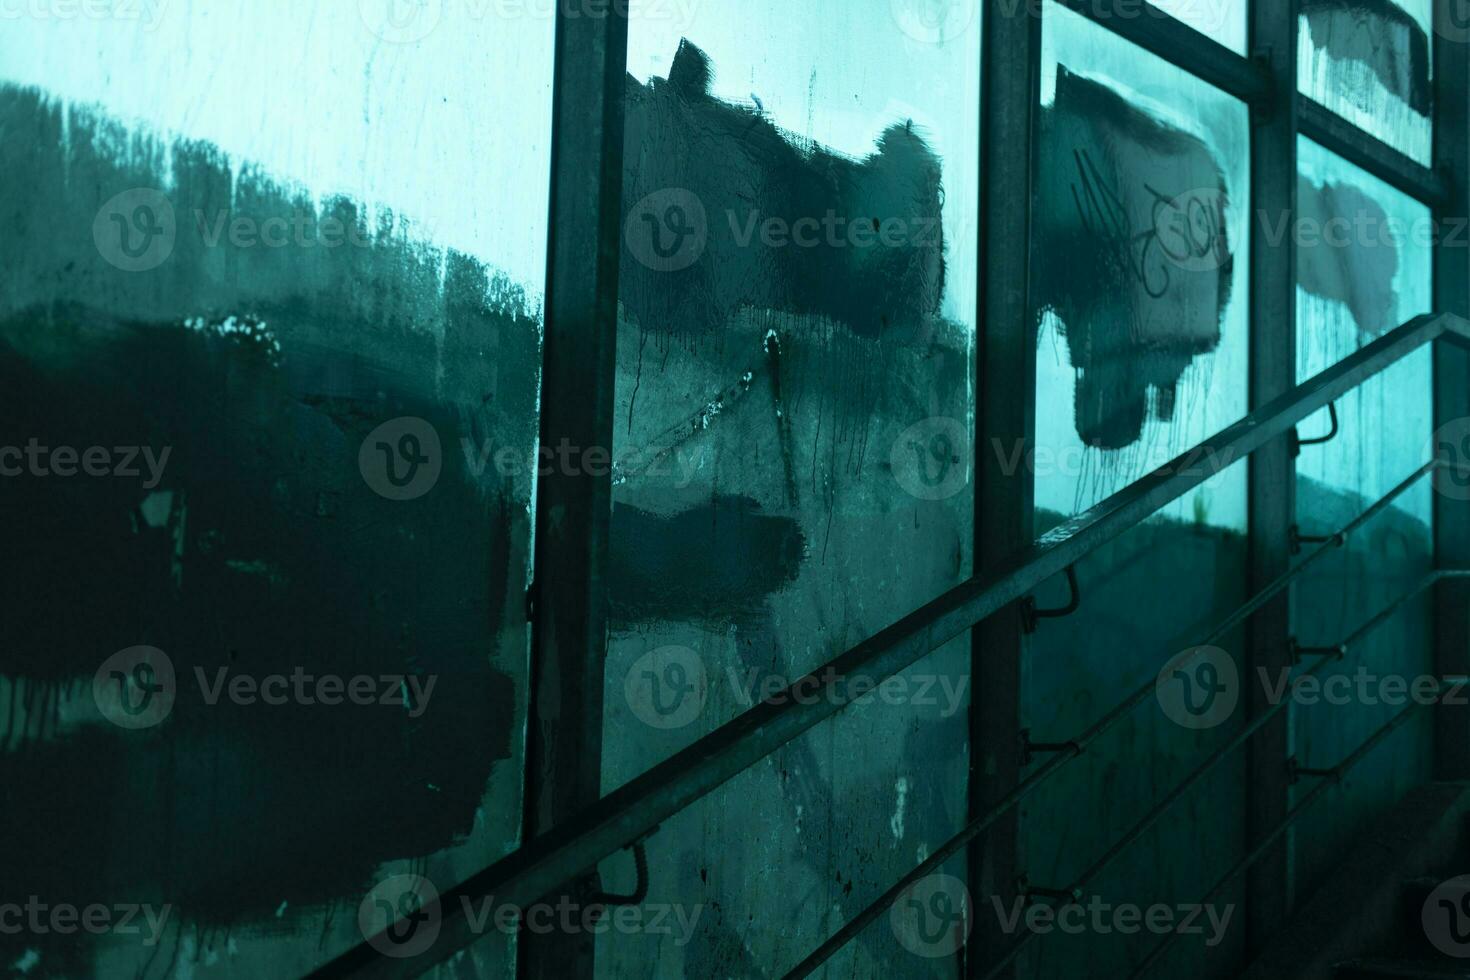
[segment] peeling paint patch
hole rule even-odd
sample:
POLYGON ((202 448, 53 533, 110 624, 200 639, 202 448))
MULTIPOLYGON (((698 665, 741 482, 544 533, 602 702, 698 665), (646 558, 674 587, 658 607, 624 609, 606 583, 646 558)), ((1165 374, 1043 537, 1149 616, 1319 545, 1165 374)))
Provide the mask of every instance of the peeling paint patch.
POLYGON ((139 510, 147 526, 151 528, 161 528, 166 525, 172 509, 173 491, 154 491, 147 496, 139 506, 139 510))
POLYGON ((896 798, 895 811, 890 821, 890 828, 896 843, 901 842, 904 835, 905 823, 905 815, 909 786, 907 777, 899 777, 895 784, 896 798))

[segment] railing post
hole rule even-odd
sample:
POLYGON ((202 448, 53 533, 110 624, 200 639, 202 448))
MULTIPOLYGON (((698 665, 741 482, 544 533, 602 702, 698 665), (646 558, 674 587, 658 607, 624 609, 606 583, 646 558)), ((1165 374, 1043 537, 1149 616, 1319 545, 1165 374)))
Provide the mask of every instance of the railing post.
MULTIPOLYGON (((1470 252, 1465 223, 1470 213, 1470 88, 1470 2, 1452 0, 1434 5, 1434 168, 1447 178, 1450 199, 1435 213, 1437 233, 1434 251, 1434 310, 1463 316, 1470 312, 1470 252)), ((1470 433, 1470 351, 1442 340, 1434 346, 1434 427, 1447 433, 1452 462, 1467 464, 1465 440, 1470 433)), ((1440 676, 1470 674, 1470 580, 1446 577, 1434 589, 1434 672, 1440 676)), ((1470 502, 1450 474, 1437 473, 1434 509, 1435 560, 1437 569, 1470 568, 1470 502)), ((1470 708, 1441 704, 1435 708, 1435 778, 1445 780, 1470 778, 1470 708)), ((1436 453, 1443 447, 1437 434, 1433 448, 1436 453)))
MULTIPOLYGON (((1250 223, 1251 273, 1250 403, 1253 411, 1295 386, 1296 260, 1293 235, 1274 240, 1267 229, 1280 227, 1280 218, 1296 214, 1297 158, 1297 3, 1293 0, 1252 0, 1250 7, 1250 52, 1267 67, 1271 81, 1269 100, 1253 108, 1250 223)), ((1249 592, 1253 593, 1286 571, 1290 562, 1290 532, 1295 510, 1295 469, 1289 439, 1283 435, 1260 449, 1249 462, 1249 592)), ((1287 710, 1265 725, 1249 744, 1247 767, 1247 847, 1254 846, 1282 822, 1287 812, 1291 717, 1287 710)), ((1246 887, 1249 956, 1260 949, 1289 910, 1291 899, 1290 835, 1286 836, 1252 868, 1246 887)), ((1274 672, 1290 665, 1290 592, 1284 592, 1251 617, 1247 627, 1245 678, 1255 677, 1258 667, 1274 672)), ((1247 682, 1247 706, 1252 718, 1271 708, 1262 686, 1247 682)))
MULTIPOLYGON (((1035 119, 1039 115, 1041 6, 1004 0, 986 0, 982 66, 982 228, 977 367, 975 562, 977 573, 993 572, 1034 542, 1033 479, 1029 464, 1007 473, 1001 461, 1014 458, 1013 447, 1032 448, 1035 434, 1036 344, 1029 293, 1035 119)), ((1014 788, 1020 777, 1020 723, 1022 658, 1025 642, 1019 604, 1013 604, 971 630, 972 687, 969 814, 972 820, 984 814, 1014 788)), ((994 916, 980 914, 996 896, 1008 906, 1017 896, 1019 840, 1016 810, 1010 811, 970 846, 969 884, 976 903, 976 924, 967 959, 967 976, 978 977, 1007 940, 994 916)))
MULTIPOLYGON (((607 3, 598 16, 557 4, 551 147, 551 181, 541 408, 541 446, 612 447, 627 25, 625 5, 607 3)), ((538 479, 532 611, 532 650, 525 794, 526 837, 538 837, 600 797, 603 675, 607 638, 607 566, 612 480, 606 471, 560 472, 554 467, 538 479)), ((517 961, 521 980, 592 978, 595 936, 584 929, 570 935, 521 933, 517 961)), ((591 882, 582 879, 567 888, 572 901, 583 902, 591 882)))

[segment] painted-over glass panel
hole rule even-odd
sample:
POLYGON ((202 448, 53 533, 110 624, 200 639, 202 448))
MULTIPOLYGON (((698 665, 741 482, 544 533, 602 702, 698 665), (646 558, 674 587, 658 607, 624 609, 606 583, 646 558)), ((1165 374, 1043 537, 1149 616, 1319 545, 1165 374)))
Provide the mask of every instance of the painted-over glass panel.
MULTIPOLYGON (((765 1, 699 4, 687 19, 634 18, 630 31, 612 531, 612 630, 607 669, 604 787, 613 788, 952 586, 970 573, 979 125, 980 26, 976 4, 825 3, 802 6, 765 1)), ((599 939, 598 971, 609 977, 779 975, 957 829, 964 813, 968 648, 964 640, 925 659, 888 687, 792 744, 665 825, 649 843, 652 891, 697 920, 686 937, 612 930, 599 939)), ((921 925, 882 921, 833 960, 829 975, 953 976, 953 957, 925 956, 921 925)), ((610 881, 629 885, 626 858, 604 863, 610 881)))
MULTIPOLYGON (((1248 122, 1245 106, 1053 3, 1045 10, 1034 266, 1039 335, 1035 482, 1038 532, 1044 533, 1239 418, 1247 410, 1248 122)), ((1070 616, 1042 621, 1024 659, 1022 723, 1036 743, 1074 740, 1145 685, 1158 692, 1122 718, 1019 808, 1024 873, 1039 886, 1070 886, 1244 723, 1238 684, 1218 698, 1195 682, 1209 678, 1169 667, 1176 657, 1203 642, 1246 597, 1246 460, 1186 458, 1182 464, 1215 473, 1205 485, 1077 565, 1081 604, 1070 616)), ((1241 858, 1245 839, 1245 756, 1234 752, 1084 887, 1081 908, 1184 907, 1241 858)), ((1092 918, 1080 929, 1055 928, 1033 937, 1017 975, 1039 979, 1126 975, 1161 939, 1154 931, 1098 930, 1092 918)), ((1227 913, 1197 934, 1181 937, 1156 975, 1222 978, 1238 974, 1244 953, 1244 924, 1227 913)), ((1206 668, 1239 675, 1245 648, 1239 630, 1218 640, 1206 668)), ((1042 607, 1064 606, 1068 589, 1060 576, 1037 594, 1042 607)), ((1238 887, 1218 898, 1216 910, 1239 907, 1238 887)), ((981 915, 1014 915, 985 898, 981 915)), ((1023 776, 1051 758, 1037 752, 1023 776)))
MULTIPOLYGON (((0 930, 0 962, 33 976, 296 976, 358 941, 390 911, 410 909, 428 881, 442 890, 516 846, 519 832, 526 670, 525 608, 539 383, 540 283, 545 263, 552 20, 494 5, 173 1, 168 3, 31 5, 0 29, 0 269, 1 508, 27 517, 8 532, 0 610, 8 636, 0 657, 0 856, 7 892, 53 905, 142 906, 168 915, 76 935, 0 930)), ((480 976, 507 970, 509 941, 475 949, 480 976)))
MULTIPOLYGON (((1462 235, 1462 228, 1434 229, 1429 209, 1304 138, 1299 144, 1299 209, 1295 238, 1298 268, 1297 315, 1297 374, 1305 380, 1399 324, 1431 309, 1431 243, 1437 234, 1462 235)), ((1340 433, 1328 443, 1304 446, 1297 460, 1296 510, 1304 535, 1328 535, 1352 520, 1432 457, 1433 352, 1426 348, 1409 356, 1337 401, 1340 433)), ((1294 628, 1302 644, 1334 645, 1416 585, 1433 565, 1433 481, 1426 477, 1346 541, 1343 547, 1303 575, 1294 588, 1294 628)), ((1427 593, 1350 649, 1343 661, 1328 668, 1320 691, 1303 695, 1293 709, 1297 754, 1303 766, 1333 766, 1409 702, 1394 687, 1432 673, 1431 600, 1427 593)), ((1326 812, 1308 816, 1296 837, 1305 888, 1320 880, 1366 820, 1431 775, 1432 729, 1427 710, 1362 762, 1326 812)), ((1332 424, 1325 410, 1304 421, 1299 430, 1305 439, 1329 433, 1332 424)))
MULTIPOLYGON (((1300 0, 1299 63, 1299 88, 1305 95, 1427 166, 1431 153, 1432 55, 1433 0, 1300 0)), ((1470 39, 1470 32, 1458 39, 1470 39)))
MULTIPOLYGON (((1035 225, 1033 302, 1039 331, 1036 442, 1033 458, 1037 510, 1070 517, 1171 460, 1244 414, 1247 409, 1249 130, 1246 106, 1059 5, 1050 4, 1043 33, 1042 112, 1035 225)), ((1245 492, 1242 474, 1223 475, 1229 460, 1188 460, 1218 473, 1160 515, 1240 530, 1245 526, 1245 492)))

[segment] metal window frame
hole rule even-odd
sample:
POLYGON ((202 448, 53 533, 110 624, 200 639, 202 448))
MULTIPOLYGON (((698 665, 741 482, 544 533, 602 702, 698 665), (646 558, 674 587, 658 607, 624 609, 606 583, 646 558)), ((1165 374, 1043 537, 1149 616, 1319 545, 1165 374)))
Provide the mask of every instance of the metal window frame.
MULTIPOLYGON (((582 874, 616 851, 636 844, 670 818, 859 699, 845 683, 854 676, 885 680, 1025 597, 1050 578, 1093 553, 1213 476, 1209 468, 1188 465, 1188 460, 1207 458, 1236 460, 1250 455, 1291 431, 1301 421, 1415 351, 1441 340, 1470 348, 1470 322, 1453 314, 1422 315, 1387 333, 1082 514, 1052 530, 999 569, 960 584, 768 698, 441 895, 424 910, 439 917, 439 941, 410 961, 377 955, 370 942, 358 945, 314 974, 319 977, 408 977, 446 960, 478 938, 469 911, 473 904, 491 896, 504 904, 525 907, 582 874)), ((1127 701, 1113 712, 1131 710, 1127 701)), ((1152 684, 1136 697, 1148 697, 1152 684)))
MULTIPOLYGON (((543 332, 540 448, 603 447, 611 454, 613 443, 627 32, 626 10, 569 17, 567 5, 559 3, 555 26, 545 315, 543 332)), ((524 840, 550 832, 601 796, 604 673, 608 633, 608 574, 612 481, 607 469, 551 467, 538 478, 532 586, 528 595, 531 645, 524 779, 524 840)), ((595 935, 585 930, 535 932, 522 929, 517 938, 516 970, 519 980, 550 980, 594 974, 595 935)), ((571 902, 585 907, 599 891, 595 867, 561 889, 571 902)), ((547 896, 554 907, 562 895, 547 896)))
MULTIPOLYGON (((1250 167, 1252 215, 1296 215, 1297 202, 1297 146, 1303 101, 1298 98, 1298 0, 1256 0, 1248 5, 1248 48, 1269 78, 1268 101, 1251 107, 1253 130, 1250 167)), ((1254 410, 1291 389, 1296 384, 1296 250, 1293 235, 1273 241, 1265 220, 1250 223, 1250 405, 1254 410)), ((1248 472, 1248 592, 1253 592, 1287 572, 1291 564, 1291 529, 1296 520, 1295 463, 1291 438, 1285 435, 1251 457, 1248 472)), ((1246 845, 1262 842, 1285 817, 1291 802, 1286 761, 1291 755, 1291 715, 1287 711, 1275 716, 1247 746, 1245 801, 1246 845)), ((1286 918, 1292 897, 1291 835, 1285 832, 1250 870, 1245 885, 1247 949, 1260 950, 1286 918)), ((1286 589, 1248 620, 1244 637, 1247 674, 1263 669, 1272 674, 1291 665, 1291 593, 1286 589)), ((1252 684, 1246 708, 1249 720, 1264 718, 1273 709, 1262 687, 1252 684)))
MULTIPOLYGON (((528 846, 476 875, 452 893, 476 890, 508 876, 554 878, 558 842, 594 831, 611 853, 647 830, 633 827, 619 802, 656 786, 673 813, 743 768, 742 761, 682 753, 565 821, 595 783, 589 759, 597 757, 606 626, 605 561, 611 515, 609 486, 552 481, 538 490, 533 723, 542 746, 527 756, 528 846), (566 561, 586 561, 586 571, 571 575, 569 595, 545 587, 566 561), (566 730, 558 727, 568 710, 596 710, 566 730)), ((557 52, 546 358, 543 388, 542 444, 567 434, 594 441, 609 434, 615 358, 626 8, 614 3, 602 19, 557 4, 557 52), (580 351, 562 346, 569 336, 591 343, 580 351)), ((1437 218, 1465 214, 1468 83, 1463 49, 1441 31, 1435 37, 1435 167, 1426 168, 1296 92, 1297 0, 1249 0, 1253 56, 1241 56, 1140 0, 1054 0, 1248 104, 1257 122, 1251 160, 1253 207, 1294 209, 1296 136, 1303 134, 1433 209, 1437 218)), ((843 666, 890 673, 984 614, 972 638, 1000 655, 971 659, 980 692, 972 718, 971 814, 997 793, 977 772, 990 764, 1020 772, 1010 748, 1019 700, 1021 633, 1013 604, 1034 586, 1035 575, 1059 573, 1100 538, 1182 491, 1177 478, 1147 476, 1113 500, 1033 544, 1026 540, 1034 515, 1029 477, 1001 482, 976 453, 976 578, 910 614, 838 659, 843 666)), ((1046 0, 985 0, 982 106, 981 324, 977 327, 977 451, 996 437, 1034 439, 1035 350, 1028 349, 1029 221, 1013 224, 999 218, 1029 217, 1035 106, 1032 87, 1040 69, 1039 23, 1046 0)), ((1294 282, 1253 242, 1251 396, 1254 416, 1278 408, 1295 360, 1271 366, 1294 342, 1294 282)), ((1281 567, 1291 468, 1283 429, 1252 433, 1238 424, 1220 435, 1238 447, 1260 450, 1250 483, 1252 582, 1281 567)), ((1423 318, 1355 356, 1297 408, 1320 407, 1415 337, 1470 334, 1463 323, 1423 318)), ((756 706, 724 734, 752 745, 746 755, 806 730, 838 709, 775 712, 756 706)), ((1436 342, 1436 424, 1470 414, 1470 353, 1436 342)), ((1437 664, 1460 665, 1470 654, 1463 582, 1441 582, 1436 603, 1437 664)), ((1015 827, 994 829, 971 850, 970 872, 1002 892, 1017 862, 1015 827)), ((1436 499, 1436 560, 1440 568, 1470 564, 1470 505, 1455 505, 1436 499)), ((1466 314, 1470 250, 1440 244, 1435 253, 1436 302, 1439 311, 1466 314)), ((1444 741, 1464 731, 1464 721, 1441 710, 1437 724, 1438 774, 1465 777, 1470 764, 1470 739, 1448 751, 1444 741)), ((1267 606, 1249 627, 1252 657, 1261 662, 1286 645, 1284 606, 1267 606)), ((1258 835, 1284 814, 1284 787, 1270 780, 1251 797, 1251 826, 1258 835)), ((1290 879, 1284 860, 1268 857, 1253 870, 1253 904, 1290 879)), ((364 945, 330 965, 321 975, 355 967, 398 974, 364 945)), ((470 940, 448 908, 445 929, 455 950, 470 940)), ((592 976, 592 957, 573 957, 576 976, 592 976)), ((555 953, 520 968, 524 977, 555 962, 555 953)), ((971 956, 966 972, 980 975, 984 957, 971 956)), ((1276 753, 1252 763, 1264 773, 1276 753)))
MULTIPOLYGON (((1470 312, 1470 241, 1466 241, 1466 223, 1470 218, 1470 52, 1470 45, 1454 39, 1464 33, 1463 25, 1450 22, 1453 4, 1435 3, 1433 155, 1435 171, 1445 179, 1447 193, 1435 207, 1434 219, 1441 234, 1434 248, 1434 309, 1463 316, 1470 312)), ((1447 576, 1435 584, 1433 600, 1434 671, 1441 676, 1470 675, 1470 580, 1447 576)), ((1441 343, 1434 349, 1433 422, 1436 429, 1470 415, 1470 352, 1441 343)), ((1434 711, 1435 779, 1460 780, 1470 778, 1470 708, 1440 704, 1434 711)), ((1434 555, 1436 569, 1470 568, 1470 503, 1440 492, 1434 496, 1434 555)))
MULTIPOLYGON (((976 330, 974 566, 979 575, 996 571, 1034 543, 1034 480, 1029 466, 1007 471, 993 445, 1032 447, 1035 437, 1037 352, 1029 291, 1036 125, 1040 110, 1041 19, 1010 0, 986 0, 982 30, 981 235, 978 311, 985 328, 976 330)), ((1019 607, 1015 605, 982 621, 970 633, 971 698, 969 723, 968 822, 976 821, 1003 801, 1022 779, 1020 732, 1026 638, 1019 607)), ((966 849, 970 888, 999 897, 1008 907, 1017 897, 1021 865, 1019 813, 1010 809, 966 849)), ((1009 939, 996 919, 984 916, 963 952, 965 976, 978 978, 1009 939)))

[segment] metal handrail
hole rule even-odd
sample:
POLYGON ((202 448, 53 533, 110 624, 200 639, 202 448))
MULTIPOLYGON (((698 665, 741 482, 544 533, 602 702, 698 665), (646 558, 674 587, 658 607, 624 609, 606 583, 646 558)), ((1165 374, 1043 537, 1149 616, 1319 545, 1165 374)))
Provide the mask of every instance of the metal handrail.
MULTIPOLYGON (((1272 719, 1291 703, 1289 698, 1283 697, 1257 716, 1230 740, 1216 749, 1169 793, 1157 803, 1106 852, 1082 873, 1065 892, 1078 895, 1128 847, 1139 839, 1191 788, 1234 750, 1242 746, 1272 719)), ((1470 570, 1442 570, 1430 574, 1339 643, 1328 646, 1335 656, 1320 658, 1316 664, 1292 681, 1303 679, 1324 670, 1425 591, 1442 579, 1470 577, 1470 570)), ((1028 931, 1009 947, 982 976, 982 980, 990 980, 1016 959, 1039 933, 1028 931)), ((1431 469, 1440 468, 1432 465, 1413 477, 1415 482, 1431 469)))
POLYGON ((970 580, 950 590, 714 730, 564 822, 442 894, 436 904, 441 935, 429 949, 414 958, 394 959, 379 955, 371 943, 359 944, 316 971, 314 977, 414 976, 479 939, 464 910, 491 894, 504 903, 526 907, 608 856, 631 845, 678 812, 847 706, 852 700, 849 677, 886 680, 975 625, 1027 595, 1044 582, 1144 521, 1163 507, 1215 475, 1192 463, 1203 458, 1233 463, 1292 430, 1299 422, 1411 353, 1443 337, 1470 350, 1470 323, 1453 314, 1432 314, 1410 320, 1078 516, 1054 528, 996 572, 970 580))
MULTIPOLYGON (((1247 871, 1270 851, 1280 837, 1323 795, 1374 748, 1411 717, 1415 709, 1425 706, 1417 702, 1409 705, 1372 734, 1352 753, 1328 771, 1331 777, 1314 786, 1256 846, 1239 860, 1200 900, 1200 904, 1208 903, 1241 874, 1247 871)), ((1360 627, 1342 646, 1353 644, 1391 618, 1404 606, 1442 580, 1470 577, 1470 570, 1438 570, 1427 575, 1417 587, 1404 595, 1360 627)), ((1177 937, 1177 933, 1166 935, 1129 975, 1129 980, 1143 977, 1171 946, 1177 937)))
MULTIPOLYGON (((935 850, 933 854, 857 914, 797 966, 783 976, 783 980, 797 980, 810 974, 898 900, 908 888, 939 869, 946 861, 1032 793, 1083 750, 1106 733, 1154 694, 1155 681, 1149 680, 1019 784, 1014 791, 935 850)), ((1430 460, 1334 534, 1325 537, 1322 544, 1235 609, 1197 647, 1202 650, 1222 639, 1329 553, 1342 546, 1353 532, 1370 522, 1427 475, 1446 466, 1441 460, 1430 460)), ((1280 703, 1254 719, 1237 737, 1216 751, 1140 821, 1066 891, 1080 890, 1157 819, 1165 810, 1227 754, 1261 728, 1280 709, 1280 703)), ((990 972, 996 971, 1015 958, 1029 939, 1024 936, 990 972)), ((1331 662, 1323 659, 1309 674, 1331 662)))

